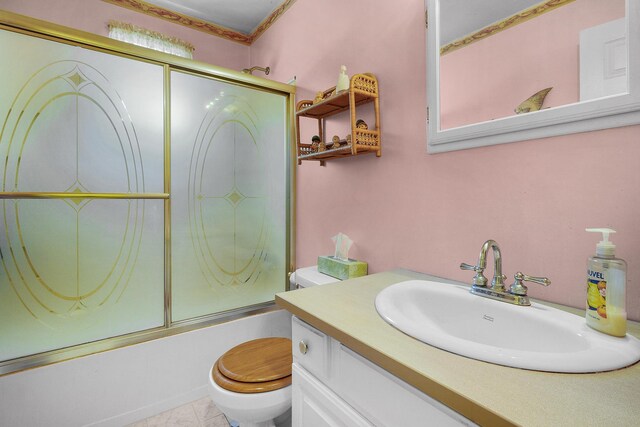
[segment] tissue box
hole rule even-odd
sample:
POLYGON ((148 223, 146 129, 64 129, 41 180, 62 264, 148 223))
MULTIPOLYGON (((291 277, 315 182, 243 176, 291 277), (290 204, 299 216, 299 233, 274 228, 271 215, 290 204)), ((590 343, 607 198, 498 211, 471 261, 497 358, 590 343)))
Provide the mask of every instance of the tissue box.
POLYGON ((367 275, 368 267, 367 263, 365 262, 350 259, 346 261, 330 256, 318 256, 318 271, 328 275, 342 280, 359 277, 367 275))

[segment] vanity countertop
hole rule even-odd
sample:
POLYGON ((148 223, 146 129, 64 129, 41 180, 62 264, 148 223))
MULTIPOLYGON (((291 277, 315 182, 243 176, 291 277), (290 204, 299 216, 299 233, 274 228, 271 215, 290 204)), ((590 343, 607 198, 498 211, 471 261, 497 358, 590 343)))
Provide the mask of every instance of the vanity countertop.
MULTIPOLYGON (((336 283, 276 294, 276 303, 323 332, 329 335, 401 379, 479 424, 492 426, 515 425, 533 426, 586 425, 636 426, 640 419, 640 363, 617 371, 589 374, 564 374, 532 371, 500 366, 464 357, 430 346, 408 336, 386 323, 378 314, 374 304, 375 298, 382 289, 397 282, 414 279, 434 280, 452 283, 456 282, 406 270, 396 270, 336 283)), ((628 321, 628 333, 640 338, 640 323, 628 321)), ((544 304, 582 315, 584 311, 544 302, 544 304)))

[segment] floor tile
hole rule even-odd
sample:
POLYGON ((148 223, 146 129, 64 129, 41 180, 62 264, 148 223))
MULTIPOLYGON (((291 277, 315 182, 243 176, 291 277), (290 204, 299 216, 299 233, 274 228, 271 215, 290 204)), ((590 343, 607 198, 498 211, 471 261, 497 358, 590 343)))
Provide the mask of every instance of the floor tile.
POLYGON ((211 418, 200 424, 204 427, 229 427, 230 424, 228 422, 225 416, 221 414, 221 415, 211 418))
POLYGON ((200 423, 193 407, 190 403, 162 413, 147 419, 147 427, 177 427, 181 426, 190 427, 199 427, 200 423))
POLYGON ((130 427, 231 427, 226 418, 222 413, 214 404, 210 398, 206 397, 198 400, 148 418, 127 426, 130 427))
POLYGON ((201 399, 191 403, 200 422, 202 422, 219 416, 223 414, 214 404, 212 400, 208 397, 201 399))

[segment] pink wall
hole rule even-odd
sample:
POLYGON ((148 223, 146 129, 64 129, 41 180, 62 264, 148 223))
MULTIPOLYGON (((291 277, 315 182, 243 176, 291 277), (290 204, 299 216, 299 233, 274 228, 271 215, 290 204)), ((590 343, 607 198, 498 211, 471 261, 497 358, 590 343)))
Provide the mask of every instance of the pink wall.
MULTIPOLYGON (((627 304, 630 317, 640 320, 640 167, 640 126, 627 127, 434 155, 425 154, 426 74, 424 12, 424 0, 405 0, 402 7, 385 0, 299 0, 251 48, 251 62, 271 65, 274 80, 284 81, 297 74, 299 99, 312 99, 315 92, 335 85, 340 64, 346 64, 350 73, 371 71, 380 81, 383 157, 365 156, 329 162, 325 168, 312 161, 297 167, 297 265, 313 265, 318 255, 332 254, 331 236, 342 230, 355 241, 351 256, 368 261, 371 273, 404 267, 470 283, 471 273, 458 270, 460 262, 475 263, 482 242, 493 237, 502 247, 504 272, 511 277, 516 271, 550 277, 554 283, 548 289, 532 284, 529 291, 534 297, 584 308, 586 259, 595 250, 596 236, 583 232, 586 226, 609 226, 617 229, 618 254, 629 262, 627 304)), ((329 122, 327 134, 333 133, 329 122)))
POLYGON ((462 48, 441 56, 441 106, 442 114, 441 125, 443 129, 505 117, 513 115, 515 107, 530 96, 542 89, 552 87, 544 102, 544 108, 578 102, 580 97, 579 64, 579 32, 583 29, 623 17, 625 13, 625 0, 578 0, 462 48))
MULTIPOLYGON (((350 73, 371 71, 378 76, 381 88, 383 157, 365 156, 329 162, 325 168, 312 161, 297 167, 297 262, 299 266, 315 264, 317 255, 333 253, 330 237, 342 230, 356 241, 350 256, 368 261, 371 273, 402 267, 469 282, 471 275, 458 269, 460 262, 475 263, 481 244, 490 237, 498 241, 502 247, 504 272, 510 276, 519 270, 532 275, 546 275, 554 281, 550 288, 530 287, 532 296, 583 308, 585 296, 585 260, 594 250, 597 238, 584 232, 588 226, 611 226, 620 232, 615 237, 619 256, 629 261, 628 306, 630 317, 640 320, 640 167, 640 126, 629 127, 434 155, 426 155, 426 69, 423 0, 405 0, 401 9, 393 2, 381 0, 298 0, 249 50, 243 46, 94 0, 0 0, 1 8, 104 35, 104 23, 110 19, 126 21, 184 38, 197 46, 197 59, 236 69, 247 66, 248 62, 272 66, 272 79, 286 82, 295 74, 298 79, 298 99, 312 99, 315 92, 335 85, 340 64, 346 64, 350 73)), ((335 133, 329 124, 327 134, 335 133)))
POLYGON ((111 20, 126 22, 151 30, 179 38, 195 46, 194 59, 224 67, 239 70, 248 66, 249 52, 249 47, 217 37, 180 25, 97 0, 0 0, 0 9, 29 16, 43 20, 104 36, 108 34, 107 23, 111 20))

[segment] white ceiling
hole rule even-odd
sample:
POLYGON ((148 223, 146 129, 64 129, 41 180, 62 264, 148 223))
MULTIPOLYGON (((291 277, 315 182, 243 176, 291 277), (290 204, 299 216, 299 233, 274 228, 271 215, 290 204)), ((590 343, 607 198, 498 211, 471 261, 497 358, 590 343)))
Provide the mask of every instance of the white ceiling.
MULTIPOLYGON (((148 3, 214 24, 225 27, 246 35, 251 34, 261 22, 286 0, 144 0, 148 3)), ((440 0, 441 43, 445 44, 475 32, 491 24, 502 20, 522 10, 541 2, 543 0, 440 0)))
POLYGON ((481 29, 515 14, 536 4, 543 2, 542 0, 440 0, 440 29, 441 45, 445 45, 453 41, 474 33, 481 29))
POLYGON ((247 35, 251 34, 256 27, 277 8, 285 1, 283 0, 170 0, 144 0, 147 2, 163 8, 234 30, 235 31, 247 35))

